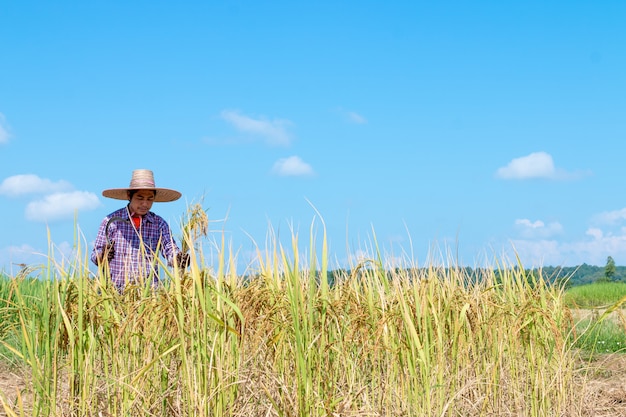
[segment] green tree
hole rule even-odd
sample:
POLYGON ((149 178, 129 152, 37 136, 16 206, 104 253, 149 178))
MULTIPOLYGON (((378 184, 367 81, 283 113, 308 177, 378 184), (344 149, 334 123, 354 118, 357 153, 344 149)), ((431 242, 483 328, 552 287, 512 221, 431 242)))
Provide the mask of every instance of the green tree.
POLYGON ((608 282, 613 281, 614 276, 616 272, 616 267, 614 259, 610 256, 608 256, 606 265, 604 271, 604 276, 606 281, 608 282))

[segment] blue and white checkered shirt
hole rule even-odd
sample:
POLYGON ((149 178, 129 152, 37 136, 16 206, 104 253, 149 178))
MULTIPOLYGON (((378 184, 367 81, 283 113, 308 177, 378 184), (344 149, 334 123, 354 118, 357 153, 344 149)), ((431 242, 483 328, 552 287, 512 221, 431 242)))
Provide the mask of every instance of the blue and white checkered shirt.
POLYGON ((128 209, 125 207, 115 211, 104 218, 100 226, 91 255, 92 262, 98 265, 98 255, 102 253, 107 243, 106 228, 109 219, 119 217, 124 220, 114 221, 109 225, 108 238, 114 242, 114 257, 109 263, 110 278, 115 286, 121 291, 127 283, 143 283, 147 280, 151 280, 154 285, 159 282, 159 263, 158 259, 159 253, 164 257, 168 265, 172 266, 175 257, 180 251, 171 233, 170 227, 163 218, 150 211, 142 218, 140 227, 136 230, 129 216, 128 209))

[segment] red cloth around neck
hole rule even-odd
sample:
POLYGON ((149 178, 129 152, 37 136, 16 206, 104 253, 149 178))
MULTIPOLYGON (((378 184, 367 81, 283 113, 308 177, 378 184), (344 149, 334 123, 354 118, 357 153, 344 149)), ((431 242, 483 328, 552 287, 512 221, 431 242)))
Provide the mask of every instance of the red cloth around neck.
POLYGON ((135 227, 135 228, 139 228, 141 223, 141 216, 137 215, 132 215, 131 218, 135 227))

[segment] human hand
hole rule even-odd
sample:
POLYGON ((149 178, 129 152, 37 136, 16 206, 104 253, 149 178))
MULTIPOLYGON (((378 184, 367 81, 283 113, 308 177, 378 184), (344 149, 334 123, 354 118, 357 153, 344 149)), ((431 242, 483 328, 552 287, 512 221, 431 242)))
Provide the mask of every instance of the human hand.
POLYGON ((179 252, 176 256, 177 263, 180 267, 184 269, 185 268, 189 265, 190 261, 190 255, 187 253, 179 252))
POLYGON ((107 260, 110 261, 114 258, 115 254, 115 249, 114 242, 109 242, 105 247, 103 251, 103 255, 102 257, 106 256, 107 260))

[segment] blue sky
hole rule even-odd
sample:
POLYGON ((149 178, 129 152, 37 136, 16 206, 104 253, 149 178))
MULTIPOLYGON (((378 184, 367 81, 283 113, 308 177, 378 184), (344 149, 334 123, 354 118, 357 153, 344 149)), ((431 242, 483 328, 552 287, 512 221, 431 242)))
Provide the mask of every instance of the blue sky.
POLYGON ((297 231, 303 247, 307 247, 312 223, 321 240, 318 212, 326 225, 332 263, 340 266, 360 258, 375 239, 390 264, 407 257, 420 266, 449 249, 459 264, 473 266, 518 254, 525 266, 589 264, 603 266, 611 255, 619 265, 626 265, 626 190, 624 170, 626 129, 626 3, 617 1, 435 2, 148 1, 38 2, 0 2, 0 203, 0 270, 11 271, 17 263, 43 263, 51 241, 57 253, 70 256, 78 241, 89 250, 102 217, 124 204, 101 196, 102 189, 128 186, 133 168, 153 169, 158 186, 179 189, 184 198, 174 203, 155 203, 152 210, 169 220, 178 237, 180 219, 189 203, 200 202, 208 209, 213 239, 224 235, 245 265, 256 245, 263 246, 272 232, 288 245, 291 230, 297 231))

